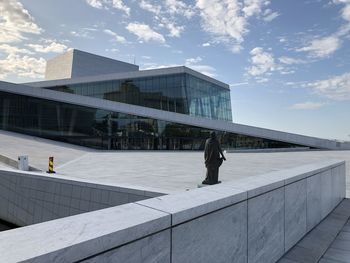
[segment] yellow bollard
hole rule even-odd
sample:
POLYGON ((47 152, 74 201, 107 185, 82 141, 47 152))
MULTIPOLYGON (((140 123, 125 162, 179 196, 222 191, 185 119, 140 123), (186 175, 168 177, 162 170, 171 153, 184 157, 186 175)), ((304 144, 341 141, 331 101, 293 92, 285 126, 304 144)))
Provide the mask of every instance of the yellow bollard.
POLYGON ((53 167, 54 157, 49 157, 49 164, 47 173, 55 173, 55 170, 54 172, 53 167))

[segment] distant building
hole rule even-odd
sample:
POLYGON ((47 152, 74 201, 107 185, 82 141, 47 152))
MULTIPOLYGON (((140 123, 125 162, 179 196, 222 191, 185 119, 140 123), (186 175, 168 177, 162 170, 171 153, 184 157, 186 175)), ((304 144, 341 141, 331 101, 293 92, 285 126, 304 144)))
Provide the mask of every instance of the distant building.
POLYGON ((114 73, 119 72, 117 73, 125 72, 138 71, 139 67, 136 65, 115 60, 81 51, 79 50, 73 49, 65 53, 47 61, 45 76, 45 80, 51 80, 73 78, 89 76, 94 76, 103 74, 114 73))
POLYGON ((333 141, 265 129, 232 123, 232 114, 229 85, 185 67, 175 67, 140 71, 138 66, 76 50, 72 50, 48 61, 46 69, 46 81, 18 84, 0 82, 0 129, 8 130, 100 149, 125 150, 202 150, 211 130, 216 130, 224 149, 252 149, 306 147, 318 149, 342 149, 350 146, 349 145, 333 141))

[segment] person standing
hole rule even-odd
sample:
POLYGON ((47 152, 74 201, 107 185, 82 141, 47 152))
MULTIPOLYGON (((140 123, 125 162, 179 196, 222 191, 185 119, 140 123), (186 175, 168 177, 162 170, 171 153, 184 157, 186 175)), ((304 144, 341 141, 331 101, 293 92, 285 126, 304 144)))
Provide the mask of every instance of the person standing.
POLYGON ((206 176, 205 180, 201 183, 203 184, 214 185, 212 184, 222 183, 218 179, 219 168, 224 160, 226 161, 226 159, 223 153, 218 140, 214 131, 213 130, 210 134, 210 138, 206 140, 204 153, 205 165, 207 169, 206 176))

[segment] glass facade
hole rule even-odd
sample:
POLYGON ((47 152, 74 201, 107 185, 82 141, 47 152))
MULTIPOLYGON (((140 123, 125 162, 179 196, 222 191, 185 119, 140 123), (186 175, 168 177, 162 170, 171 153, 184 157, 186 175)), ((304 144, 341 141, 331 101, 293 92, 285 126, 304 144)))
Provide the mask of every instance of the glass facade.
MULTIPOLYGON (((205 141, 209 136, 211 130, 204 128, 197 127, 137 116, 85 107, 8 93, 0 92, 0 129, 22 133, 99 149, 126 150, 203 150, 205 141)), ((226 132, 218 132, 219 138, 224 149, 236 148, 241 149, 280 148, 296 147, 296 145, 226 132)))
POLYGON ((217 120, 232 121, 232 117, 230 95, 230 90, 220 86, 193 76, 192 75, 183 73, 170 75, 130 79, 83 83, 62 86, 46 87, 48 89, 76 94, 136 105, 168 111, 217 120))

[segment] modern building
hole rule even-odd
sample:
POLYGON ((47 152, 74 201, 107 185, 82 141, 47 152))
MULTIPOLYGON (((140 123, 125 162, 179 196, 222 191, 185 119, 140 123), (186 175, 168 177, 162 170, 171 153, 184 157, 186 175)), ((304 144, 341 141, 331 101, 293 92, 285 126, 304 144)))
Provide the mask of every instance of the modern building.
POLYGON ((47 62, 45 81, 20 84, 0 82, 0 129, 12 131, 100 149, 125 150, 200 150, 204 148, 204 143, 211 130, 217 131, 224 149, 252 149, 306 147, 313 149, 350 149, 350 144, 300 135, 232 123, 232 112, 229 85, 185 67, 175 67, 140 71, 138 66, 76 50, 72 50, 47 62))

